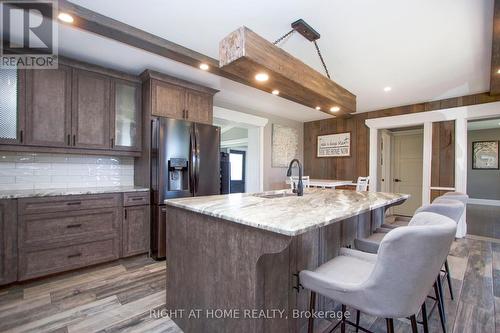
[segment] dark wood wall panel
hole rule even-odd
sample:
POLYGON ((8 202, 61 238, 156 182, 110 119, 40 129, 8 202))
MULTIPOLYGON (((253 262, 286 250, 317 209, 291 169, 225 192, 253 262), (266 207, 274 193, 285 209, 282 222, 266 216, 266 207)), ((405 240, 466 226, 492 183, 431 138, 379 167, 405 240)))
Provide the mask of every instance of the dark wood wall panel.
MULTIPOLYGON (((369 165, 369 130, 364 120, 369 119, 458 107, 500 101, 500 95, 492 96, 488 92, 471 95, 385 109, 364 113, 355 114, 348 118, 336 118, 304 123, 304 174, 314 178, 339 179, 350 179, 355 180, 360 176, 367 176, 369 165), (335 158, 316 158, 316 146, 317 136, 328 134, 345 132, 350 130, 352 135, 351 157, 335 158)), ((433 153, 432 186, 454 187, 454 121, 447 121, 433 127, 433 153)))
POLYGON ((446 121, 433 123, 432 134, 432 156, 431 179, 431 186, 436 187, 454 187, 454 180, 455 172, 454 168, 455 154, 455 121, 446 121))

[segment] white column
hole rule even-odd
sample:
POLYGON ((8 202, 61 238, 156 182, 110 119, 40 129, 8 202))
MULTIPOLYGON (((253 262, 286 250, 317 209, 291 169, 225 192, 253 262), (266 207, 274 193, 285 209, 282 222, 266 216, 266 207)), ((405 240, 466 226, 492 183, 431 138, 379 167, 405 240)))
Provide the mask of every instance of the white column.
POLYGON ((422 198, 422 204, 424 205, 430 203, 430 196, 431 178, 432 156, 432 122, 424 122, 423 145, 423 166, 422 198))
POLYGON ((378 191, 377 185, 378 183, 378 158, 379 154, 378 133, 378 129, 374 128, 370 128, 369 155, 369 174, 370 180, 369 191, 374 192, 378 191))
MULTIPOLYGON (((467 119, 461 114, 455 121, 455 191, 460 192, 467 193, 467 119)), ((460 238, 465 237, 467 231, 466 218, 466 209, 457 228, 456 238, 460 238)))

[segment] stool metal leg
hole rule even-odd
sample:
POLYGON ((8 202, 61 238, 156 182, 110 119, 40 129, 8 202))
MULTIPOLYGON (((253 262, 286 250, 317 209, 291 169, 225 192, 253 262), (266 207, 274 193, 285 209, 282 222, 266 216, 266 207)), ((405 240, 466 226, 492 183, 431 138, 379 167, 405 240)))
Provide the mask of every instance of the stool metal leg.
POLYGON ((450 297, 453 301, 454 299, 452 287, 452 283, 451 279, 449 266, 448 261, 446 258, 445 264, 446 278, 447 278, 448 286, 450 294, 450 297))
POLYGON ((316 292, 311 291, 310 300, 310 317, 308 321, 308 333, 313 333, 314 329, 314 319, 312 314, 313 314, 315 308, 316 296, 316 292))
POLYGON ((422 318, 422 322, 424 331, 424 333, 428 333, 429 332, 428 325, 427 311, 425 301, 424 302, 421 307, 422 318))
POLYGON ((442 283, 440 275, 439 275, 437 280, 437 284, 440 295, 440 302, 443 314, 444 321, 446 324, 446 316, 444 298, 444 293, 442 285, 442 283))
POLYGON ((360 310, 357 310, 356 313, 356 332, 358 332, 359 331, 358 326, 359 328, 360 314, 360 310))
POLYGON ((416 317, 415 315, 412 315, 410 318, 411 321, 412 333, 418 333, 418 331, 416 317))
POLYGON ((346 305, 342 304, 342 310, 341 333, 345 333, 346 326, 345 319, 346 305))
POLYGON ((441 305, 441 299, 438 287, 436 281, 434 284, 434 289, 436 300, 440 318, 441 325, 442 327, 443 333, 446 333, 446 325, 444 319, 443 309, 441 305))
POLYGON ((386 318, 387 333, 394 333, 394 328, 393 319, 391 318, 386 318))

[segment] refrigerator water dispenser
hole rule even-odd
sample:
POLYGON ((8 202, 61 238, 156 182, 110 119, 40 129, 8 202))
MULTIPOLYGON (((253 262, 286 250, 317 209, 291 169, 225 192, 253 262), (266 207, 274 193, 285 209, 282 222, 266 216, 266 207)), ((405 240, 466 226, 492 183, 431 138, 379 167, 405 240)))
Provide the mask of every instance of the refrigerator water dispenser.
POLYGON ((170 191, 179 191, 188 190, 188 163, 187 159, 183 158, 172 158, 168 160, 168 180, 169 178, 168 189, 170 191))

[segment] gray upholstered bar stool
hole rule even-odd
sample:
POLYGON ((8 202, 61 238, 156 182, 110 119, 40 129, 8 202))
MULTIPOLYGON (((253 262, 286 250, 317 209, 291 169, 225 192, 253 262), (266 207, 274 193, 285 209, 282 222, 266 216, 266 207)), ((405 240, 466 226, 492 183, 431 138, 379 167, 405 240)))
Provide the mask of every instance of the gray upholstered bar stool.
MULTIPOLYGON (((439 197, 432 204, 423 206, 416 210, 415 215, 422 212, 431 212, 445 216, 451 219, 458 224, 464 210, 464 205, 461 201, 447 199, 447 197, 439 197)), ((379 248, 380 243, 384 237, 388 234, 388 232, 395 229, 378 228, 374 234, 364 239, 355 239, 354 242, 356 249, 370 253, 377 253, 379 248)), ((443 330, 445 330, 446 317, 445 313, 443 291, 441 279, 441 274, 438 274, 438 279, 436 279, 435 293, 436 298, 439 298, 437 305, 443 330)), ((444 277, 447 281, 451 299, 454 299, 450 272, 447 258, 444 262, 444 277)), ((412 225, 416 222, 412 219, 408 225, 412 225)))
MULTIPOLYGON (((465 206, 460 202, 455 200, 451 200, 440 197, 441 199, 438 200, 429 205, 424 205, 416 210, 415 215, 422 212, 433 212, 450 218, 457 223, 462 215, 465 206)), ((380 243, 390 230, 397 229, 395 228, 391 229, 387 228, 378 228, 373 234, 366 238, 362 239, 357 238, 354 241, 355 248, 361 251, 376 254, 378 251, 380 243)), ((408 225, 412 225, 412 218, 408 225)))
MULTIPOLYGON (((347 305, 362 312, 379 317, 386 318, 388 332, 394 333, 393 318, 401 318, 410 317, 413 332, 417 332, 416 316, 424 302, 435 280, 448 253, 456 231, 456 223, 447 217, 435 213, 423 212, 414 216, 414 225, 391 230, 381 242, 378 254, 375 261, 373 256, 366 259, 361 258, 359 254, 355 255, 348 254, 356 251, 343 250, 341 254, 312 271, 305 270, 300 272, 300 280, 302 285, 311 291, 310 311, 314 311, 316 292, 341 303, 343 314, 347 305)), ((346 323, 369 333, 369 331, 346 319, 344 315, 334 328, 341 325, 341 332, 345 332, 346 323)), ((309 321, 309 333, 313 330, 313 317, 309 321)))
POLYGON ((459 192, 447 192, 442 196, 434 200, 437 201, 444 199, 451 199, 461 201, 464 205, 464 211, 459 221, 458 221, 456 238, 462 238, 466 236, 467 231, 466 218, 466 207, 469 197, 467 194, 459 192))

